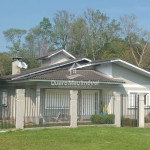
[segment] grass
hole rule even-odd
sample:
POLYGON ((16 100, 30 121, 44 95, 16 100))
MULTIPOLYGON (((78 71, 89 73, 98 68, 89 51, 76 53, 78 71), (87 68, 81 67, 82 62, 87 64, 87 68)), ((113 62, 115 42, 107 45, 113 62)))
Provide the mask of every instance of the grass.
POLYGON ((12 131, 4 133, 0 133, 0 149, 3 150, 57 150, 142 150, 148 150, 150 146, 149 142, 150 136, 150 129, 148 128, 140 129, 142 128, 126 128, 106 127, 81 127, 77 128, 68 128, 54 129, 32 130, 28 130, 12 131))

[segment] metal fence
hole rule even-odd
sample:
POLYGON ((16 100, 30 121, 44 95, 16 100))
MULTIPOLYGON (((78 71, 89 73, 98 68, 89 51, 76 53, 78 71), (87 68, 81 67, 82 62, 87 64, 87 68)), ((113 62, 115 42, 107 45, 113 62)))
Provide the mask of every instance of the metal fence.
POLYGON ((144 117, 145 123, 150 123, 150 96, 146 95, 145 94, 144 101, 144 117))
POLYGON ((139 108, 138 110, 139 106, 138 108, 139 104, 139 95, 135 94, 132 94, 128 95, 121 95, 120 100, 121 98, 121 126, 124 127, 136 127, 138 126, 138 122, 139 108))
POLYGON ((26 128, 33 127, 42 127, 61 126, 69 126, 70 124, 70 97, 69 92, 64 91, 60 92, 54 91, 50 91, 52 92, 41 92, 40 97, 40 103, 36 98, 36 92, 26 93, 25 104, 24 124, 25 129, 26 128))
POLYGON ((113 95, 111 94, 101 94, 93 90, 93 91, 79 93, 78 104, 78 125, 89 125, 94 123, 99 124, 113 124, 114 122, 114 102, 113 95), (96 116, 92 116, 94 115, 98 115, 99 116, 98 123, 96 120, 96 116), (108 121, 111 120, 110 122, 108 121), (109 116, 110 115, 112 116, 109 116))
POLYGON ((15 128, 15 120, 16 116, 15 118, 16 112, 15 114, 16 108, 16 103, 15 96, 11 95, 8 95, 4 93, 1 93, 0 106, 0 129, 6 129, 15 128))

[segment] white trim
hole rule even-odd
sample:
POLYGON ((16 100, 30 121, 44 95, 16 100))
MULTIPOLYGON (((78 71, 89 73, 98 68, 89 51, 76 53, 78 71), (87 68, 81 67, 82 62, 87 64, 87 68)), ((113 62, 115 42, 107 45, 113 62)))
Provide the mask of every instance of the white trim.
POLYGON ((48 56, 48 58, 50 58, 55 55, 61 52, 64 52, 65 53, 74 59, 77 59, 75 57, 63 49, 61 50, 59 50, 59 51, 48 56))
POLYGON ((37 73, 51 69, 55 69, 53 68, 59 67, 73 63, 78 62, 84 60, 89 60, 85 58, 83 58, 78 60, 77 60, 69 62, 70 63, 66 63, 61 65, 56 65, 53 67, 48 68, 44 69, 43 70, 41 66, 41 70, 30 73, 20 76, 10 79, 13 80, 23 77, 37 73))
MULTIPOLYGON (((34 80, 34 79, 29 79, 28 81, 35 81, 35 82, 38 82, 38 81, 40 82, 43 81, 43 82, 51 82, 51 81, 54 81, 54 80, 42 80, 40 79, 40 80, 36 79, 34 80)), ((119 84, 120 85, 121 84, 124 84, 120 82, 98 82, 98 83, 102 83, 102 84, 115 84, 115 85, 117 84, 117 85, 119 84)), ((61 81, 68 81, 69 82, 70 80, 55 80, 55 81, 58 81, 59 82, 60 81, 61 82, 61 81)), ((74 82, 79 82, 77 80, 74 80, 74 82)), ((97 81, 93 81, 93 82, 97 82, 97 81)), ((90 81, 88 80, 87 82, 90 81)), ((71 84, 70 86, 72 86, 71 84)), ((73 81, 71 80, 71 81, 73 81)), ((83 81, 84 82, 84 80, 83 81)), ((79 80, 80 81, 80 80, 79 80)), ((82 80, 81 81, 82 81, 82 80)), ((92 82, 92 81, 91 81, 92 82)), ((75 85, 76 86, 76 85, 75 85)))
POLYGON ((131 88, 150 88, 150 85, 144 85, 132 84, 124 84, 121 86, 131 88))
POLYGON ((141 91, 137 90, 128 90, 127 94, 128 93, 129 96, 129 93, 136 93, 138 94, 143 93, 141 94, 145 93, 149 93, 150 95, 150 91, 143 91, 139 90, 141 91))
POLYGON ((67 51, 63 49, 62 51, 64 52, 71 57, 75 59, 77 58, 75 57, 69 53, 67 51))

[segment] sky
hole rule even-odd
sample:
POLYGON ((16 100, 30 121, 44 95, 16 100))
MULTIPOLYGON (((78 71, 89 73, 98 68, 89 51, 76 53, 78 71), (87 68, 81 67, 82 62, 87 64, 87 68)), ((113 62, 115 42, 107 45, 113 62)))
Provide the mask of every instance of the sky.
POLYGON ((111 19, 115 19, 119 21, 120 16, 122 16, 126 14, 129 15, 134 14, 137 18, 137 20, 138 26, 149 31, 150 31, 150 0, 0 0, 0 52, 6 52, 9 50, 5 47, 11 43, 7 43, 4 37, 3 32, 3 31, 7 30, 11 28, 15 28, 28 30, 33 27, 34 27, 40 23, 45 16, 51 20, 53 19, 54 15, 57 11, 65 10, 76 15, 77 16, 82 15, 84 11, 86 11, 87 8, 91 8, 95 10, 99 10, 100 12, 105 14, 111 19))

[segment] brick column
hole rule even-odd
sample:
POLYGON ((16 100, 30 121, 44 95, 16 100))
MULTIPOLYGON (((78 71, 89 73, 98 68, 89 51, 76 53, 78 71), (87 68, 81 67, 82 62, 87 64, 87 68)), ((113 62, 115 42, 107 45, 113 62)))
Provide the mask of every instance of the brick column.
POLYGON ((23 129, 24 125, 24 117, 25 103, 25 89, 17 89, 16 92, 16 129, 23 129))
POLYGON ((138 115, 139 113, 139 119, 138 117, 139 121, 138 119, 139 125, 139 127, 142 127, 143 129, 144 125, 144 95, 146 94, 139 94, 139 109, 138 107, 139 111, 138 115))
POLYGON ((70 121, 70 126, 73 127, 77 127, 77 105, 78 91, 76 90, 70 90, 70 118, 71 116, 70 121))
POLYGON ((121 127, 121 108, 120 110, 121 106, 121 102, 120 95, 119 93, 114 93, 114 109, 115 119, 115 123, 116 127, 121 127))

